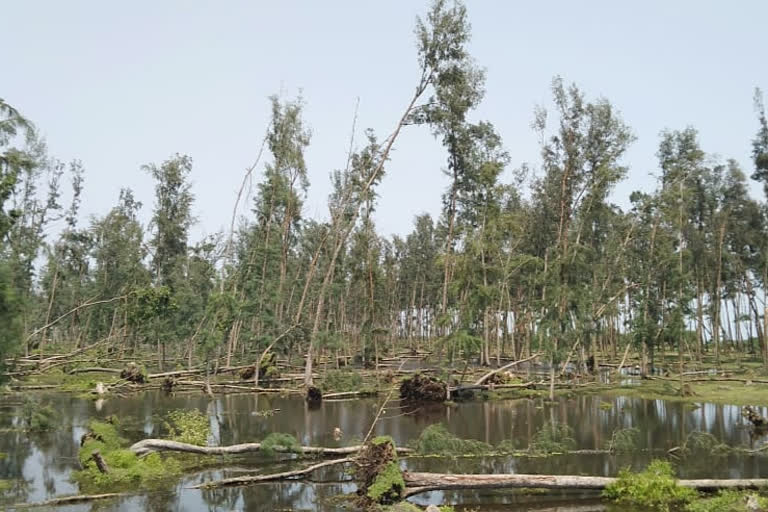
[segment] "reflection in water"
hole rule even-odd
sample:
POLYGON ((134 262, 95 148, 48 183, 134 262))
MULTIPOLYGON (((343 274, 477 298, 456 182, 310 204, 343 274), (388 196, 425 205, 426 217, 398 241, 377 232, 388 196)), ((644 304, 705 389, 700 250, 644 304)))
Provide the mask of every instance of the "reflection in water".
MULTIPOLYGON (((453 434, 494 444, 510 439, 520 449, 527 447, 532 436, 547 421, 561 421, 574 428, 574 437, 580 449, 602 449, 616 429, 634 427, 640 431, 640 452, 629 455, 568 455, 546 458, 491 457, 450 459, 414 458, 404 461, 405 467, 419 471, 615 475, 621 467, 642 468, 654 455, 680 444, 693 431, 707 432, 728 445, 756 447, 765 440, 752 438, 748 422, 741 417, 741 407, 705 404, 695 409, 681 403, 620 397, 583 396, 560 399, 554 406, 531 400, 505 401, 477 401, 448 406, 438 405, 424 406, 416 410, 393 403, 377 425, 376 432, 391 435, 399 445, 405 445, 433 423, 443 422, 453 434)), ((309 409, 303 398, 248 394, 221 396, 211 400, 200 394, 166 395, 156 391, 138 395, 93 401, 62 394, 41 395, 60 412, 59 429, 45 434, 28 434, 13 430, 19 423, 21 404, 9 399, 0 410, 0 452, 8 454, 0 460, 0 479, 14 480, 14 486, 0 498, 0 505, 26 501, 41 501, 56 496, 77 493, 77 487, 68 477, 77 467, 79 440, 91 418, 104 418, 113 414, 121 418, 125 436, 132 441, 161 435, 162 418, 169 410, 197 408, 210 417, 213 443, 228 444, 260 440, 273 431, 293 434, 302 444, 332 446, 355 443, 365 436, 379 407, 378 400, 326 401, 317 409, 309 409), (274 414, 258 414, 275 410, 274 414)), ((334 510, 342 507, 334 497, 355 491, 349 476, 330 468, 309 482, 282 482, 227 489, 196 491, 187 487, 208 480, 240 475, 244 472, 273 472, 295 466, 291 462, 268 460, 259 454, 236 459, 237 467, 192 474, 165 489, 115 502, 68 507, 60 510, 184 510, 334 510)), ((590 501, 582 494, 522 495, 518 492, 466 491, 429 493, 415 499, 417 503, 461 503, 489 510, 526 510, 547 505, 561 507, 579 497, 577 510, 603 510, 605 505, 590 501)), ((733 454, 716 459, 691 457, 678 463, 681 478, 754 478, 768 473, 768 458, 733 454)), ((768 415, 765 407, 759 413, 768 415)))

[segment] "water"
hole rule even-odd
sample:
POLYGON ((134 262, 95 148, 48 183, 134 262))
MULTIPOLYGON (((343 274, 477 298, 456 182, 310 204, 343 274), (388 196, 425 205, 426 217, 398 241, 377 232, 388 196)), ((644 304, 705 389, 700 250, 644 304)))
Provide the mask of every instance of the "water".
MULTIPOLYGON (((645 450, 626 455, 575 454, 550 457, 416 458, 404 462, 411 470, 445 472, 574 474, 614 476, 625 465, 640 470, 650 459, 683 442, 692 431, 708 432, 730 446, 758 447, 765 440, 753 438, 749 424, 741 417, 741 407, 705 403, 695 409, 683 403, 618 397, 583 396, 559 399, 553 406, 539 400, 481 401, 423 407, 417 410, 392 403, 378 423, 375 433, 391 435, 399 445, 406 445, 431 424, 441 422, 455 435, 495 444, 508 439, 524 449, 537 430, 547 421, 563 422, 571 426, 579 449, 603 449, 616 429, 633 427, 640 430, 640 448, 645 450)), ((324 402, 319 409, 309 409, 301 397, 242 394, 216 397, 213 401, 198 393, 169 395, 158 392, 148 392, 127 397, 94 401, 60 393, 38 395, 59 412, 58 429, 44 434, 28 434, 11 430, 19 424, 20 397, 4 396, 0 409, 0 453, 0 479, 14 480, 14 488, 0 498, 0 507, 19 502, 35 502, 79 492, 76 484, 70 481, 71 472, 78 469, 77 454, 80 439, 91 419, 118 415, 130 441, 160 436, 163 416, 170 410, 197 408, 210 417, 213 444, 230 444, 260 440, 273 431, 293 434, 303 445, 342 446, 364 438, 381 403, 376 399, 324 402), (341 440, 334 440, 334 429, 338 427, 344 432, 341 440)), ((279 482, 215 490, 192 490, 187 487, 204 481, 257 472, 270 473, 293 467, 290 462, 275 461, 255 453, 223 468, 211 469, 186 476, 167 488, 115 501, 57 508, 65 511, 133 510, 339 510, 342 506, 333 498, 356 490, 350 477, 332 468, 313 475, 312 481, 279 482)), ((485 491, 432 492, 414 497, 415 504, 455 504, 485 510, 554 510, 583 512, 606 509, 592 494, 566 493, 523 495, 518 492, 485 491)), ((733 454, 722 458, 690 457, 679 462, 678 474, 683 478, 745 478, 765 476, 768 472, 768 458, 733 454)))

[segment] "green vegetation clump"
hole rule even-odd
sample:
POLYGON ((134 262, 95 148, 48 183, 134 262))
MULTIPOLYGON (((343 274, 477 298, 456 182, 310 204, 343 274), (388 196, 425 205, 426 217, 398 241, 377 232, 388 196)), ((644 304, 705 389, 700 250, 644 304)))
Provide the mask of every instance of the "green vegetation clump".
POLYGON ((650 510, 658 512, 667 512, 675 508, 681 507, 693 501, 697 496, 696 491, 679 486, 675 478, 674 471, 670 463, 662 460, 653 460, 645 470, 639 473, 634 473, 626 469, 620 471, 618 479, 603 490, 603 496, 619 503, 641 507, 645 510, 650 510))
POLYGON ((461 439, 448 432, 446 428, 443 424, 433 424, 426 428, 415 442, 413 446, 417 453, 424 455, 466 455, 487 453, 491 453, 493 449, 491 445, 477 440, 467 440, 461 439))
POLYGON ((358 492, 359 498, 357 504, 360 508, 367 510, 372 509, 380 505, 389 505, 400 501, 405 485, 404 479, 398 461, 395 444, 391 436, 378 436, 365 445, 358 456, 355 474, 358 484, 358 492))
POLYGON ((684 455, 698 455, 721 456, 729 454, 733 449, 726 444, 722 443, 715 437, 709 433, 698 431, 694 431, 689 434, 681 447, 684 455))
POLYGON ((1 494, 9 490, 13 487, 13 482, 10 480, 4 479, 0 479, 0 494, 1 494))
POLYGON ((534 436, 528 449, 532 452, 538 454, 564 453, 573 450, 576 446, 576 442, 573 437, 573 429, 564 423, 552 422, 547 422, 534 436))
POLYGON ((272 458, 277 452, 282 452, 301 453, 301 446, 295 437, 289 434, 281 433, 270 433, 261 443, 261 452, 272 458))
POLYGON ((723 490, 713 497, 707 497, 699 499, 691 503, 686 506, 686 512, 752 512, 755 510, 768 510, 768 499, 751 492, 728 490, 723 490), (747 506, 750 501, 757 505, 757 509, 747 506))
POLYGON ((179 473, 181 468, 178 462, 170 458, 162 458, 160 454, 153 453, 140 458, 126 447, 127 442, 119 436, 115 425, 93 421, 89 424, 90 432, 84 438, 78 455, 82 470, 75 473, 74 477, 85 492, 108 489, 112 490, 126 488, 137 485, 147 485, 155 484, 179 473), (93 454, 97 450, 109 468, 109 473, 101 473, 93 459, 93 454))
POLYGON ((54 429, 56 421, 57 415, 56 411, 49 405, 42 405, 38 400, 31 398, 26 398, 22 406, 22 418, 25 425, 26 429, 32 432, 41 432, 54 429))
POLYGON ((609 452, 618 453, 626 453, 636 450, 638 445, 640 431, 636 428, 626 428, 624 429, 619 429, 614 431, 611 438, 608 442, 606 448, 609 452))
POLYGON ((505 439, 498 444, 496 448, 498 453, 510 454, 514 453, 519 452, 519 448, 516 444, 515 440, 509 439, 505 439))
POLYGON ((321 387, 324 392, 342 392, 359 391, 363 386, 363 379, 356 371, 336 370, 329 370, 324 377, 322 382, 321 387))
POLYGON ((195 408, 191 410, 176 410, 172 411, 168 414, 164 423, 164 427, 169 433, 169 438, 175 441, 202 446, 206 446, 210 435, 210 426, 208 418, 205 414, 195 408))
POLYGON ((405 486, 405 482, 401 470, 397 461, 393 460, 386 464, 379 472, 376 478, 368 488, 367 493, 368 498, 374 502, 379 503, 391 503, 398 500, 405 486))

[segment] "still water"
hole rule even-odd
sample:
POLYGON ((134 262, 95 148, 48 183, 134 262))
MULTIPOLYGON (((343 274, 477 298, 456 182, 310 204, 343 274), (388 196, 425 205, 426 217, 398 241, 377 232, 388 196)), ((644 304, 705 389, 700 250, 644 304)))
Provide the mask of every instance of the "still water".
MULTIPOLYGON (((443 423, 455 435, 494 444, 511 439, 520 449, 527 447, 533 435, 547 420, 569 424, 580 449, 603 449, 616 429, 633 427, 640 430, 640 451, 628 455, 576 454, 548 457, 412 458, 403 462, 411 470, 443 472, 574 474, 612 476, 627 465, 640 470, 652 458, 679 444, 693 431, 707 432, 730 446, 757 447, 766 440, 754 438, 738 407, 705 403, 696 408, 677 402, 618 397, 583 396, 561 399, 550 405, 538 400, 480 401, 415 408, 392 402, 377 425, 375 433, 391 435, 399 445, 405 445, 433 423, 443 423)), ((124 436, 132 441, 160 435, 163 416, 171 410, 197 408, 210 417, 213 444, 229 444, 258 441, 273 432, 291 433, 304 445, 339 446, 355 443, 365 436, 381 403, 375 399, 324 402, 318 409, 309 409, 301 397, 245 394, 222 396, 210 399, 200 394, 169 394, 148 392, 125 397, 94 401, 60 393, 38 395, 59 412, 56 430, 42 434, 29 434, 13 430, 19 423, 21 398, 6 394, 0 403, 0 471, 0 479, 13 481, 12 489, 0 495, 0 508, 9 510, 12 503, 35 502, 79 492, 69 476, 78 469, 77 449, 90 420, 115 415, 120 418, 124 436), (336 427, 344 433, 339 441, 333 437, 336 427)), ((200 491, 187 488, 195 483, 245 474, 270 473, 290 468, 290 462, 276 461, 255 453, 223 469, 208 470, 186 476, 167 488, 113 501, 55 508, 59 511, 106 511, 167 510, 171 511, 266 510, 345 510, 334 497, 356 490, 349 476, 331 468, 313 475, 312 481, 275 482, 242 487, 200 491)), ((515 510, 578 512, 606 510, 593 494, 560 493, 544 495, 494 491, 433 492, 412 498, 416 504, 455 504, 458 509, 490 511, 515 510)), ((679 462, 678 473, 681 478, 747 478, 768 476, 768 458, 733 454, 725 457, 689 457, 679 462)))

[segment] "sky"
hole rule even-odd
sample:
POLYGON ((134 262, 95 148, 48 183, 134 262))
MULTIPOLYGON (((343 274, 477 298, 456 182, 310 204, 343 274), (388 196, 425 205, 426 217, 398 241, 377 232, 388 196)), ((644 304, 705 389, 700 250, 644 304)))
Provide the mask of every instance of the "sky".
MULTIPOLYGON (((311 218, 325 219, 330 171, 344 166, 358 98, 357 140, 363 142, 362 129, 373 128, 381 139, 390 133, 415 89, 418 73, 413 27, 417 16, 427 11, 428 1, 405 0, 258 1, 140 0, 112 2, 89 0, 0 0, 0 96, 34 122, 46 139, 50 154, 64 161, 80 158, 86 170, 83 215, 104 215, 115 204, 121 187, 130 187, 144 204, 142 219, 150 219, 154 184, 141 165, 161 162, 178 152, 192 156, 196 223, 193 239, 228 228, 243 173, 255 160, 269 121, 269 95, 292 99, 301 94, 306 103, 305 120, 313 135, 306 155, 310 187, 303 214, 311 218)), ((589 99, 604 97, 615 104, 637 138, 624 159, 630 173, 614 192, 613 200, 626 208, 632 190, 653 191, 657 167, 655 155, 661 131, 696 127, 705 152, 738 160, 747 175, 752 172, 751 141, 758 128, 752 102, 754 87, 768 88, 768 37, 765 33, 768 3, 762 0, 731 2, 697 0, 622 2, 604 0, 519 2, 467 0, 473 36, 468 50, 487 73, 486 96, 473 118, 494 123, 511 157, 510 169, 539 162, 539 138, 531 128, 534 107, 551 103, 550 84, 555 74, 583 89, 589 99)), ((448 179, 443 175, 445 152, 426 127, 409 126, 400 136, 380 187, 376 221, 380 234, 407 234, 417 213, 439 214, 448 179)), ((753 184, 755 198, 763 195, 760 186, 753 184)))

